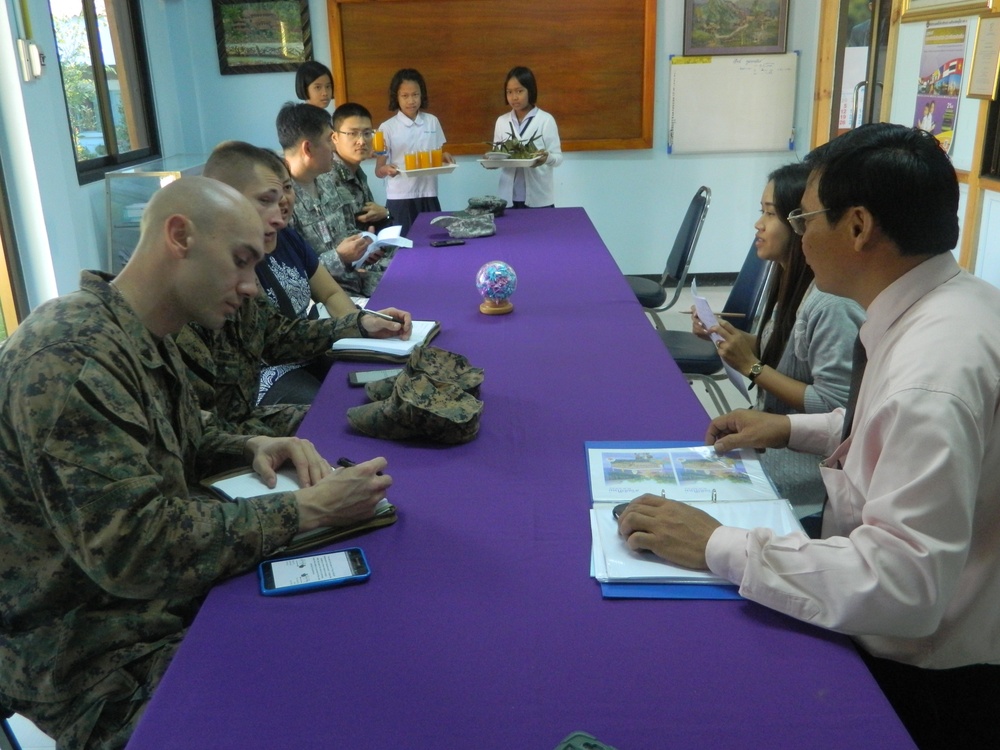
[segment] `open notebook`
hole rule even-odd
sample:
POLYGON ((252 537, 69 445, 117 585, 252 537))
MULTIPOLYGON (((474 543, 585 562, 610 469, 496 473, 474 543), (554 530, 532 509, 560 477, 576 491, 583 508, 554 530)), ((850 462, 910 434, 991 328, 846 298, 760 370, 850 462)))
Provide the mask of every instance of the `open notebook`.
POLYGON ((413 321, 411 336, 405 341, 397 337, 383 338, 342 338, 332 344, 332 352, 336 358, 366 361, 374 361, 405 362, 414 349, 430 342, 440 332, 440 324, 436 321, 413 321))
MULTIPOLYGON (((257 473, 250 469, 241 469, 207 478, 201 482, 203 486, 225 499, 234 501, 279 492, 291 492, 301 488, 294 468, 282 468, 277 473, 277 480, 275 488, 268 488, 257 473)), ((302 552, 347 538, 369 530, 392 524, 397 520, 396 508, 386 498, 376 505, 373 517, 346 527, 322 527, 297 534, 291 540, 288 545, 275 554, 286 555, 302 552)))

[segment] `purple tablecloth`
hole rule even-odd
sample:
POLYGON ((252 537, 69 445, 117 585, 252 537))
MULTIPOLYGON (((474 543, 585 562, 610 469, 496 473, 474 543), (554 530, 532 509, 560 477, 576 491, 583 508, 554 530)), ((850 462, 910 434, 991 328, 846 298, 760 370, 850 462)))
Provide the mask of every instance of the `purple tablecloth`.
POLYGON ((443 236, 423 215, 410 232, 415 248, 398 250, 372 306, 397 306, 443 325, 435 345, 465 354, 486 372, 481 433, 470 445, 444 447, 379 441, 352 433, 344 409, 364 401, 364 390, 347 388, 346 374, 362 365, 336 364, 301 431, 330 458, 387 456, 400 521, 359 539, 374 572, 367 584, 278 599, 260 597, 253 573, 228 581, 211 593, 128 747, 133 748, 553 748, 570 732, 583 730, 622 750, 658 748, 780 748, 913 747, 849 641, 744 601, 604 600, 589 572, 590 538, 584 440, 701 440, 709 419, 670 359, 582 208, 514 211, 497 220, 497 234, 459 247, 430 248, 428 241, 443 236), (507 260, 519 275, 513 314, 493 317, 479 314, 474 279, 479 266, 490 260, 507 260))

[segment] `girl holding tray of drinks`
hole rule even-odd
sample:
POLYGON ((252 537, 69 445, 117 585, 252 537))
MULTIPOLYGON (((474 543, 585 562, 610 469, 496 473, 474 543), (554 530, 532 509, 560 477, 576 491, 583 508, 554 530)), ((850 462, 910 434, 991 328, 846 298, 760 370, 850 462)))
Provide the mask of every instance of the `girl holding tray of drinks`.
POLYGON ((537 83, 533 73, 528 67, 518 66, 510 70, 505 79, 505 100, 512 110, 497 119, 494 132, 494 143, 506 142, 524 147, 530 144, 535 150, 531 167, 502 167, 498 191, 499 197, 505 198, 513 208, 537 208, 554 206, 554 182, 552 170, 563 162, 558 128, 553 116, 537 107, 537 83))
POLYGON ((373 150, 377 156, 375 176, 386 179, 386 206, 394 220, 402 226, 401 234, 405 236, 419 212, 433 212, 442 210, 437 195, 437 173, 423 174, 419 171, 454 163, 452 156, 443 150, 446 139, 437 117, 423 110, 428 101, 426 84, 422 75, 415 69, 401 69, 393 76, 389 88, 389 110, 397 114, 381 124, 374 137, 373 150))

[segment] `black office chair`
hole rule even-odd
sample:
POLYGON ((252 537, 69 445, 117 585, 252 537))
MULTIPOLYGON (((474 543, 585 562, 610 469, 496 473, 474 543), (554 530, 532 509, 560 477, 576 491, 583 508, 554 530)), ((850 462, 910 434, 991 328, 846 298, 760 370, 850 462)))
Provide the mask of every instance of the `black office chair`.
MULTIPOLYGON (((702 339, 688 331, 667 330, 659 332, 661 337, 681 371, 690 383, 701 381, 720 414, 730 411, 730 407, 718 382, 727 378, 722 361, 713 342, 702 339)), ((750 333, 755 332, 766 295, 766 291, 776 267, 773 263, 759 259, 753 243, 721 312, 743 316, 727 318, 728 322, 738 329, 750 333)))
POLYGON ((674 305, 685 285, 689 266, 710 204, 711 190, 703 185, 697 191, 691 201, 676 236, 664 270, 659 282, 635 275, 627 275, 626 278, 641 305, 652 316, 654 324, 659 331, 665 333, 666 329, 659 315, 674 305), (672 280, 676 284, 672 293, 668 292, 667 286, 672 280))

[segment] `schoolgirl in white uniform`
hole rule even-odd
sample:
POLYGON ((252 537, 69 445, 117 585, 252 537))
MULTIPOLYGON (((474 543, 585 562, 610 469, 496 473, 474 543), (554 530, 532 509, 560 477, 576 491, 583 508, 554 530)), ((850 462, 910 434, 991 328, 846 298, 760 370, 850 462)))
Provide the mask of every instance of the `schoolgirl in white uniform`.
POLYGON ((505 79, 505 97, 512 110, 497 119, 494 132, 494 142, 506 140, 513 133, 518 140, 526 142, 536 135, 535 144, 543 154, 532 167, 502 167, 498 191, 499 197, 505 198, 513 208, 529 207, 533 208, 554 206, 554 181, 552 170, 563 162, 563 158, 557 125, 552 115, 536 107, 537 85, 533 72, 528 67, 518 66, 510 70, 505 79))
MULTIPOLYGON (((426 84, 422 75, 416 69, 401 69, 393 76, 389 89, 389 110, 396 112, 395 116, 382 123, 379 128, 384 137, 386 153, 377 157, 375 175, 386 180, 386 206, 395 222, 401 224, 404 237, 419 212, 441 211, 438 193, 437 175, 401 175, 397 166, 403 164, 406 154, 443 149, 446 139, 437 117, 423 110, 428 101, 426 84)), ((442 152, 442 162, 448 165, 454 161, 450 154, 442 152)))

